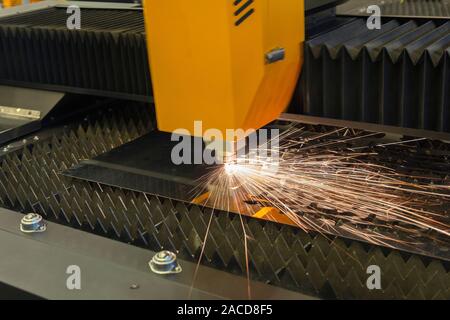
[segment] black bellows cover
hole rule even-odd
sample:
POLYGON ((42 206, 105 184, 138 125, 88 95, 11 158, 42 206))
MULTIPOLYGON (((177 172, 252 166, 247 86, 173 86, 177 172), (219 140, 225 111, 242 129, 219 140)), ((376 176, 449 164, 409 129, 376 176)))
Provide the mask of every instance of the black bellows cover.
POLYGON ((66 25, 67 17, 66 8, 53 7, 41 10, 0 18, 0 83, 7 84, 11 83, 25 86, 46 88, 59 91, 107 95, 139 100, 147 100, 152 96, 149 67, 147 55, 142 10, 81 9, 81 30, 69 30, 66 25))
POLYGON ((311 115, 423 129, 450 132, 450 90, 449 85, 450 63, 450 21, 429 21, 425 22, 392 20, 385 22, 380 30, 369 30, 366 25, 366 19, 350 19, 347 24, 309 40, 305 45, 305 63, 303 89, 305 99, 303 113, 311 115))

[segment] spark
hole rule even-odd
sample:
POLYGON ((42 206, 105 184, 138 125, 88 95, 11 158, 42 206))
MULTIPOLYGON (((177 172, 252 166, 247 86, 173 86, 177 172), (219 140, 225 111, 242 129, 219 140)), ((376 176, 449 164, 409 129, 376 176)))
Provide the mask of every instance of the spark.
MULTIPOLYGON (((203 205, 213 209, 203 241, 201 251, 190 292, 191 295, 208 238, 213 215, 221 210, 239 213, 243 236, 244 255, 247 279, 247 295, 251 300, 249 243, 252 239, 243 215, 253 216, 261 208, 273 208, 294 225, 308 232, 318 232, 326 237, 339 235, 390 248, 413 248, 420 251, 428 241, 440 246, 450 246, 450 218, 448 212, 450 205, 449 163, 444 157, 437 159, 430 158, 418 166, 405 155, 414 143, 422 143, 425 138, 396 142, 371 143, 375 139, 380 138, 381 133, 371 133, 345 128, 332 129, 321 132, 315 132, 303 127, 292 126, 279 135, 280 142, 278 148, 271 147, 271 141, 259 146, 257 150, 250 150, 249 154, 279 154, 277 164, 268 156, 257 156, 250 161, 243 156, 215 168, 199 179, 195 198, 204 199, 203 205)), ((267 218, 280 222, 279 216, 275 217, 271 210, 267 210, 267 218)), ((357 259, 344 250, 344 254, 358 263, 357 259)))
POLYGON ((240 167, 235 163, 233 162, 229 162, 224 164, 224 170, 227 175, 231 176, 236 174, 240 167))
POLYGON ((255 208, 272 207, 277 209, 297 226, 306 231, 315 231, 324 234, 345 234, 357 239, 384 246, 395 247, 400 244, 416 245, 412 239, 429 236, 428 229, 447 240, 450 235, 450 226, 448 214, 439 209, 450 204, 450 197, 448 179, 431 176, 426 172, 416 173, 417 168, 408 168, 401 170, 380 155, 375 147, 392 148, 400 148, 405 144, 424 140, 420 139, 400 142, 389 142, 371 146, 367 144, 367 139, 377 137, 380 133, 370 133, 343 128, 314 133, 294 126, 280 135, 280 145, 274 150, 269 143, 259 146, 257 151, 265 150, 264 154, 271 154, 275 150, 279 155, 279 162, 275 167, 270 157, 257 156, 253 159, 238 158, 215 169, 201 179, 202 190, 206 188, 211 192, 214 208, 251 215, 255 212, 255 208), (408 236, 409 241, 400 240, 393 231, 400 231, 408 236), (360 153, 359 149, 368 149, 360 153))

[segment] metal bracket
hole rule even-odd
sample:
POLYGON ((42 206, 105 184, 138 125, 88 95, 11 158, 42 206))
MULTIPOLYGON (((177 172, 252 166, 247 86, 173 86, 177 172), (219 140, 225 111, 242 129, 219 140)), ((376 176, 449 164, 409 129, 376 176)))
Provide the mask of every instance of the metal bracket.
POLYGON ((3 118, 3 117, 17 119, 39 120, 41 117, 41 112, 37 110, 30 109, 19 107, 0 106, 0 117, 3 118))

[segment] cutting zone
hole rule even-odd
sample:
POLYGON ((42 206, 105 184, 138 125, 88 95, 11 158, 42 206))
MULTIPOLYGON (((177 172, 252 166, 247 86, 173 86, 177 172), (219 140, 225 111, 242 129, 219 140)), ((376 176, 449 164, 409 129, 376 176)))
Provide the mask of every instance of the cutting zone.
POLYGON ((0 263, 0 298, 3 284, 17 295, 47 298, 224 299, 450 299, 450 28, 447 1, 348 1, 258 0, 252 1, 198 0, 198 10, 193 10, 185 0, 162 1, 151 0, 141 3, 41 1, 15 6, 8 2, 0 12, 0 253, 11 258, 0 263), (91 268, 95 286, 73 297, 65 290, 43 285, 34 272, 26 284, 17 274, 47 268, 45 279, 58 284, 58 268, 69 258, 78 257, 91 268), (68 7, 81 9, 81 28, 67 29, 68 7), (48 261, 35 260, 36 270, 20 262, 50 251, 55 253, 48 261), (370 269, 381 270, 381 286, 369 287, 370 269), (379 19, 379 28, 369 28, 368 18, 379 19), (376 18, 367 8, 375 5, 382 13, 376 18), (105 287, 97 283, 104 277, 112 281, 105 287), (228 130, 244 134, 228 137, 228 130), (195 131, 200 122, 204 131, 195 131))

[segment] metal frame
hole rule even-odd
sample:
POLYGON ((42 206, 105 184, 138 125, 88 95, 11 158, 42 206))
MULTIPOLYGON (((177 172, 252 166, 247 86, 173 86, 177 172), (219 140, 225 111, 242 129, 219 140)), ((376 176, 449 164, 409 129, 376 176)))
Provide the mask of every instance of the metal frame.
POLYGON ((5 9, 0 10, 0 18, 13 15, 18 14, 40 10, 47 8, 56 7, 65 8, 71 5, 76 5, 81 8, 90 9, 113 9, 136 10, 142 10, 140 4, 132 3, 125 3, 103 2, 76 1, 55 0, 48 0, 44 1, 12 7, 5 9))
POLYGON ((348 1, 349 0, 305 0, 305 10, 307 14, 311 14, 320 11, 335 7, 339 5, 348 1))
MULTIPOLYGON (((47 231, 42 233, 26 234, 20 232, 19 227, 22 214, 0 208, 0 282, 5 287, 16 288, 27 296, 33 295, 47 299, 213 299, 247 299, 247 279, 200 265, 191 295, 189 295, 197 263, 179 261, 183 269, 183 273, 166 276, 153 274, 148 265, 154 252, 53 223, 48 223, 47 231), (69 265, 78 265, 81 270, 81 290, 67 290, 66 281, 69 276, 66 272, 69 265)), ((312 299, 308 296, 251 280, 252 299, 312 299)))
POLYGON ((284 113, 279 116, 278 120, 285 121, 307 124, 331 126, 340 127, 344 127, 375 132, 397 135, 401 137, 405 136, 426 138, 430 139, 439 140, 446 142, 450 142, 450 133, 440 132, 421 129, 408 128, 393 126, 362 122, 328 118, 327 118, 296 114, 284 113))
POLYGON ((63 3, 65 1, 55 0, 45 0, 47 1, 43 1, 30 4, 26 4, 18 6, 16 6, 0 10, 0 18, 17 14, 25 13, 43 9, 53 7, 59 3, 63 3))
POLYGON ((0 144, 13 140, 37 130, 41 129, 43 119, 48 115, 55 106, 63 100, 65 94, 49 91, 44 91, 14 87, 0 85, 0 144))
MULTIPOLYGON (((367 7, 371 5, 381 4, 383 2, 380 0, 351 0, 337 7, 336 14, 339 16, 348 16, 352 17, 356 16, 361 17, 366 17, 370 15, 366 11, 367 7)), ((382 12, 382 17, 403 18, 429 19, 447 19, 450 17, 442 16, 430 16, 418 14, 414 15, 390 14, 383 14, 382 12)))

